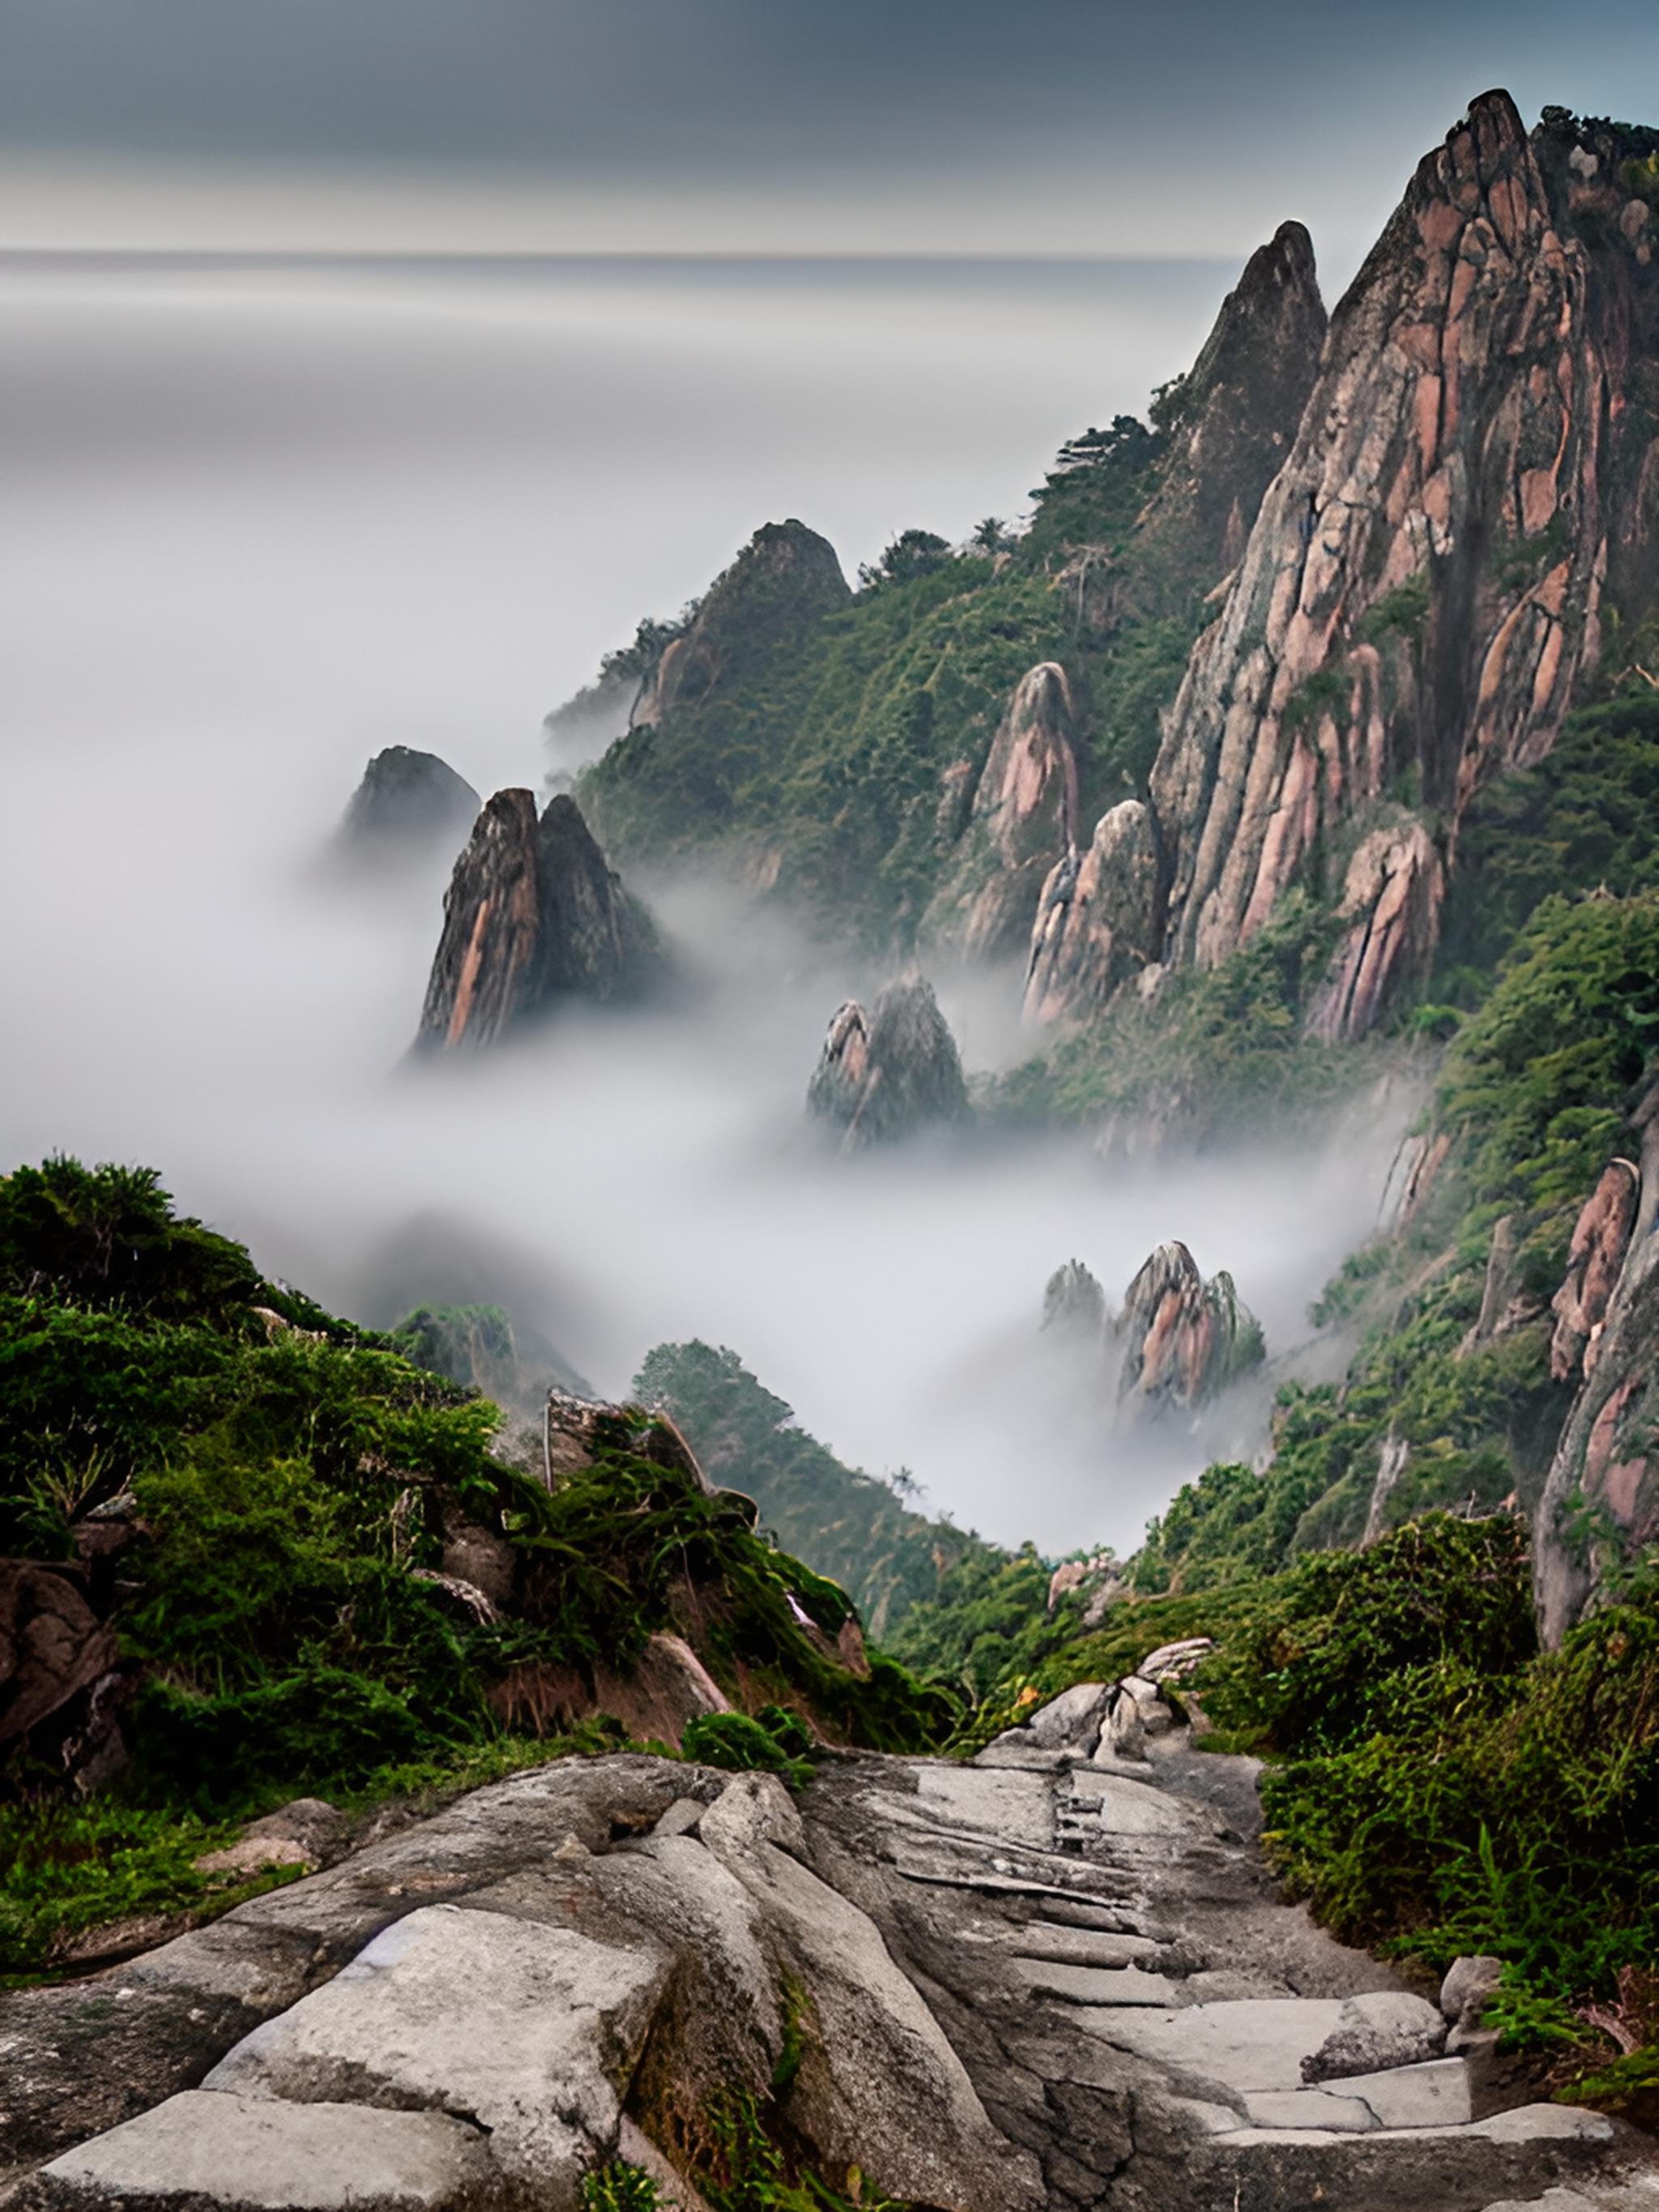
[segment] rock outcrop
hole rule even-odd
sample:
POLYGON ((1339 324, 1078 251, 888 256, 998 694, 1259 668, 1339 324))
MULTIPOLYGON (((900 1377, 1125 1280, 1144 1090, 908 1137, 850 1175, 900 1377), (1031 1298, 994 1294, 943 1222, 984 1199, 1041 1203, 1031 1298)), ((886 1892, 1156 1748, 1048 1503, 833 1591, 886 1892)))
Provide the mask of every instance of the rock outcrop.
POLYGON ((1160 945, 1161 872, 1157 823, 1142 801, 1126 799, 1110 810, 1099 821, 1086 854, 1067 851, 1051 870, 1043 884, 1030 939, 1024 1005, 1025 1018, 1038 1023, 1084 1023, 1104 1008, 1126 984, 1145 973, 1160 945))
POLYGON ((953 862, 929 908, 923 931, 931 940, 981 960, 1024 955, 1045 881, 1058 861, 1074 848, 1077 834, 1078 782, 1072 696, 1066 672, 1056 661, 1034 666, 1018 684, 994 738, 953 862))
POLYGON ((483 2203, 574 2212, 592 2171, 622 2160, 690 2211, 750 2145, 811 2199, 899 2200, 952 2212, 1223 2212, 1223 2207, 1490 2208, 1567 2179, 1591 2188, 1629 2151, 1611 2120, 1555 2103, 1474 2114, 1475 2070, 1448 2038, 1448 2015, 1265 1894, 1259 1851, 1236 1827, 1254 1787, 1248 1761, 1192 1755, 1168 1686, 1196 1655, 1193 1646, 1150 1655, 1134 1676, 1070 1690, 969 1763, 868 1757, 825 1761, 797 1802, 777 1778, 639 1755, 562 1759, 513 1775, 121 1966, 118 1978, 0 1992, 1 2098, 15 2212, 463 2212, 483 2203))
POLYGON ((1311 237, 1301 222, 1287 222, 1249 259, 1236 288, 1227 296, 1202 351, 1173 396, 1171 447, 1159 491, 1142 520, 1133 544, 1137 592, 1155 608, 1220 579, 1238 562, 1265 491, 1288 455, 1317 372, 1328 319, 1318 287, 1311 237))
POLYGON ((348 805, 335 839, 338 854, 376 860, 453 853, 460 846, 480 811, 479 794, 436 755, 397 744, 384 750, 368 761, 362 779, 348 805))
POLYGON ((1230 1382, 1260 1364, 1265 1353, 1260 1328, 1238 1298, 1231 1277, 1224 1270, 1206 1282, 1185 1243, 1172 1240, 1157 1248, 1130 1284, 1113 1330, 1121 1355, 1119 1400, 1149 1406, 1191 1408, 1208 1401, 1230 1382))
POLYGON ((1294 884, 1328 896, 1321 872, 1347 858, 1342 898, 1351 927, 1312 1015, 1319 1034, 1354 1035, 1374 1024, 1389 995, 1432 946, 1444 862, 1470 794, 1492 774, 1538 761, 1555 740, 1579 670, 1594 659, 1609 580, 1651 579, 1650 415, 1627 403, 1630 364, 1653 334, 1653 273, 1618 225, 1617 163, 1580 145, 1570 121, 1548 119, 1530 142, 1507 94, 1491 93, 1420 166, 1401 206, 1333 317, 1322 368, 1288 459, 1267 493, 1219 617, 1194 650, 1151 781, 1169 871, 1164 958, 1212 967, 1249 940, 1294 884), (1406 827, 1373 818, 1402 778, 1416 788, 1426 818, 1406 827))
POLYGON ((1103 1287, 1087 1266, 1073 1258, 1055 1271, 1045 1285, 1041 1328, 1066 1338, 1085 1338, 1097 1345, 1106 1327, 1109 1309, 1103 1287))
POLYGON ((868 1013, 857 1001, 847 1001, 835 1013, 808 1093, 808 1111, 840 1131, 845 1149, 902 1138, 926 1127, 962 1122, 970 1110, 957 1049, 930 985, 923 978, 915 977, 885 985, 868 1013))
POLYGON ((1551 1374, 1557 1382, 1589 1376, 1594 1370, 1599 1342, 1629 1245, 1640 1199, 1641 1171, 1634 1163, 1620 1158, 1609 1162, 1574 1226, 1565 1279, 1551 1304, 1556 1320, 1551 1346, 1551 1374))
POLYGON ((659 724, 695 708, 711 694, 751 673, 758 662, 788 645, 799 632, 846 605, 852 596, 832 544, 795 518, 758 529, 735 560, 711 585, 687 631, 668 645, 632 715, 633 725, 659 724))
POLYGON ((609 866, 572 798, 556 795, 538 820, 534 799, 527 789, 498 792, 485 806, 455 867, 445 901, 443 927, 422 1012, 416 1048, 442 1051, 489 1046, 562 1000, 577 998, 600 1004, 639 996, 665 978, 666 960, 651 921, 609 866))
POLYGON ((1553 1646, 1601 1597, 1607 1580, 1659 1534, 1659 1084, 1650 1080, 1630 1119, 1642 1134, 1639 1178, 1632 1189, 1628 1162, 1612 1163, 1578 1220, 1566 1282, 1558 1297, 1554 1358, 1576 1352, 1583 1378, 1561 1434, 1534 1523, 1534 1590, 1541 1635, 1553 1646))

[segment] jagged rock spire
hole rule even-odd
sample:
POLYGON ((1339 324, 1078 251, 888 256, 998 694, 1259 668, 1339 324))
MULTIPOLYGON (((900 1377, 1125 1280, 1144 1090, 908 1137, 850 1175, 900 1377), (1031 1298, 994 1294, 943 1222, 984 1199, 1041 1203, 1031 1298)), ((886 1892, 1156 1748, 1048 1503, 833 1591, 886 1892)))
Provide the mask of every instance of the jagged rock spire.
POLYGON ((928 982, 915 977, 885 985, 868 1013, 857 1001, 848 1001, 836 1011, 808 1093, 808 1111, 840 1129, 844 1149, 905 1136, 928 1126, 963 1121, 970 1111, 957 1048, 928 982))
POLYGON ((562 996, 603 1001, 638 994, 662 978, 666 965, 653 926, 609 866, 572 798, 553 798, 538 823, 533 795, 526 789, 509 789, 495 793, 485 806, 453 871, 417 1038, 418 1048, 441 1050, 489 1045, 562 996))

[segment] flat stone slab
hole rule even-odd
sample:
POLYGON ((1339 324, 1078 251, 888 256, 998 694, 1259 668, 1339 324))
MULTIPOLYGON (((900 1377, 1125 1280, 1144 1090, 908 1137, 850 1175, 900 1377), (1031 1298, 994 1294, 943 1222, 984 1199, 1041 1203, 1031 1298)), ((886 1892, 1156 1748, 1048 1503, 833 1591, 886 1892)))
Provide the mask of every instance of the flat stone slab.
POLYGON ((278 2099, 394 2101, 462 2112, 489 2131, 491 2157, 507 2172, 579 2172, 595 2152, 613 2145, 621 2112, 611 2073, 630 2068, 672 1963, 666 1953, 602 1944, 573 1929, 488 1911, 441 1905, 422 1908, 386 1930, 331 1982, 247 2036, 207 2077, 206 2087, 278 2099))
POLYGON ((484 2185, 489 2165, 484 2138, 477 2130, 441 2114, 332 2103, 290 2104, 220 2092, 186 2091, 55 2160, 31 2186, 40 2203, 104 2203, 113 2198, 157 2204, 187 2200, 240 2212, 436 2212, 484 2185))
POLYGON ((1350 2077, 1298 2090, 1259 2093, 1245 2096, 1246 2112, 1253 2124, 1264 2128, 1324 2128, 1349 2133, 1467 2124, 1473 2114, 1468 2067, 1461 2058, 1422 2063, 1370 2075, 1350 2077))
POLYGON ((1017 1975, 1029 1988, 1090 2006, 1173 2007, 1180 2002, 1179 1987, 1167 1977, 1145 1972, 1132 1964, 1117 1969, 1017 1957, 1012 1963, 1017 1975))
POLYGON ((1340 1999, 1263 1998, 1195 2005, 1161 2015, 1100 2008, 1076 2014, 1076 2020, 1091 2033, 1158 2064, 1170 2072, 1243 2094, 1303 2089, 1302 2061, 1317 2050, 1334 2027, 1343 2007, 1340 1999))
POLYGON ((1103 1832, 1118 1835, 1189 1835, 1201 1832, 1200 1825, 1188 1808, 1153 1784, 1096 1769, 1079 1774, 1073 1795, 1073 1802, 1080 1805, 1086 1800, 1103 1832))
POLYGON ((1054 1829, 1054 1793, 1046 1775, 1016 1769, 981 1768, 940 1764, 916 1764, 912 1770, 917 1777, 917 1796, 921 1808, 953 1825, 985 1833, 1005 1844, 1045 1849, 1053 1843, 1054 1829))
POLYGON ((1023 1771, 1044 1776, 1055 1775, 1073 1765, 1078 1755, 1066 1749, 1044 1747, 1034 1742, 1013 1743, 994 1741, 973 1756, 970 1765, 975 1770, 1023 1771))

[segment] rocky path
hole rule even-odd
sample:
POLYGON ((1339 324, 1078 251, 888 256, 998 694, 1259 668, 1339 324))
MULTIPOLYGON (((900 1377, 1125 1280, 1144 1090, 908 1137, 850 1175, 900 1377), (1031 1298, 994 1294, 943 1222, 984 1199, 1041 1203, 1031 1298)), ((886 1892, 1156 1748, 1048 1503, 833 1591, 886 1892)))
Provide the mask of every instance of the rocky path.
POLYGON ((720 2153, 709 2116, 746 2095, 839 2187, 854 2165, 885 2193, 963 2212, 1100 2206, 1115 2212, 1361 2212, 1659 2211, 1659 2173, 1645 2141, 1597 2115, 1515 2101, 1482 2048, 1370 1959, 1340 1948, 1273 1896, 1254 1838, 1251 1765, 1198 1753, 1176 1729, 1124 1758, 1121 1725, 1092 1756, 1099 1705, 1075 1726, 1046 1718, 970 1764, 845 1756, 827 1759, 798 1806, 778 1782, 637 1756, 561 1762, 493 1786, 130 1964, 78 1984, 0 1998, 0 2137, 10 2162, 10 2212, 329 2210, 441 2212, 479 2204, 570 2206, 590 2164, 617 2154, 646 2166, 688 2212, 702 2202, 679 2176, 720 2153))

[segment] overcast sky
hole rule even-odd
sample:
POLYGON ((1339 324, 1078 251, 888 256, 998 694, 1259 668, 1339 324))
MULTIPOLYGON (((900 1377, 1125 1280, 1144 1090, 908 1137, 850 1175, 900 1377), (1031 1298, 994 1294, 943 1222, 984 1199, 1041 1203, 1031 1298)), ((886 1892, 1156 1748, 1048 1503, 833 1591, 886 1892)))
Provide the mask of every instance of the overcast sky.
POLYGON ((1659 120, 1659 3, 1602 0, 1589 9, 1524 0, 1187 0, 1163 6, 1127 0, 0 0, 0 243, 12 245, 762 252, 952 252, 1239 255, 1291 214, 1310 222, 1328 264, 1352 264, 1393 203, 1412 164, 1480 89, 1506 84, 1530 120, 1543 103, 1659 120))

